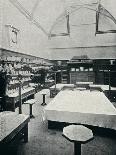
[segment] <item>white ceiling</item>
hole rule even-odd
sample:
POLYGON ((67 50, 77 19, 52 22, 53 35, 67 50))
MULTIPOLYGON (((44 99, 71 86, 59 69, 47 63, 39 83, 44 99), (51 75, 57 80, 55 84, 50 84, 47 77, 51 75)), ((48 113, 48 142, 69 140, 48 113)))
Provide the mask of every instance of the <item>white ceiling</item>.
MULTIPOLYGON (((98 5, 98 0, 8 0, 12 2, 19 2, 22 7, 23 11, 22 12, 29 16, 29 24, 32 26, 29 26, 30 33, 28 33, 28 25, 23 24, 21 17, 20 22, 21 30, 22 34, 21 51, 31 51, 34 55, 48 57, 55 59, 56 58, 62 59, 66 58, 70 58, 75 55, 82 52, 82 49, 80 50, 75 49, 75 47, 90 47, 105 46, 109 46, 116 45, 116 33, 110 34, 95 35, 96 27, 96 12, 98 5), (54 34, 67 33, 67 26, 66 15, 67 11, 69 13, 70 35, 64 37, 60 36, 48 38, 49 34, 54 34), (36 26, 31 23, 34 19, 36 26), (30 46, 27 45, 30 41, 30 46), (54 50, 58 48, 59 50, 54 50), (30 38, 31 42, 28 38, 30 38), (62 52, 59 54, 60 51, 62 52)), ((116 4, 116 0, 101 0, 101 4, 116 18, 116 10, 115 8, 116 4)), ((112 29, 116 29, 116 24, 112 23, 114 22, 110 20, 108 21, 110 22, 104 21, 100 25, 103 30, 112 29), (104 23, 105 25, 107 27, 104 27, 104 23)), ((107 52, 108 58, 113 50, 113 56, 115 52, 115 48, 110 48, 107 52)), ((12 20, 15 24, 15 19, 13 15, 12 20)), ((84 51, 89 53, 89 49, 85 49, 84 51)), ((9 15, 6 20, 9 21, 9 15)), ((19 17, 17 14, 17 18, 19 21, 19 17)), ((19 27, 19 22, 16 21, 18 25, 19 27)), ((102 55, 106 55, 103 53, 102 51, 102 55)), ((101 53, 101 51, 98 52, 101 53)), ((28 24, 27 20, 26 21, 28 24)))
MULTIPOLYGON (((94 24, 96 19, 95 16, 95 11, 97 8, 98 4, 97 4, 99 0, 18 0, 19 3, 32 15, 33 15, 33 19, 37 21, 49 36, 49 32, 53 33, 57 30, 55 29, 61 27, 62 30, 63 28, 60 23, 63 23, 60 21, 64 21, 65 23, 65 20, 63 20, 63 16, 65 19, 66 12, 69 12, 70 16, 71 31, 74 27, 75 30, 75 26, 79 26, 82 24, 94 24), (91 8, 91 10, 86 8, 86 7, 91 8), (83 10, 87 9, 86 10, 86 11, 83 10), (58 26, 59 24, 60 26, 58 26)), ((116 10, 115 8, 116 4, 116 0, 101 0, 101 4, 116 18, 116 10)))

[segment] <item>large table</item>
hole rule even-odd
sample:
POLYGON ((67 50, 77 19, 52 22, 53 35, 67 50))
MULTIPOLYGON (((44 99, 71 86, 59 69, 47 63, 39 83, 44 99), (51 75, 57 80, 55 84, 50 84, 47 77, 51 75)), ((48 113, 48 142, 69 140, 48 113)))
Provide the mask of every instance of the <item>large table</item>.
POLYGON ((108 85, 98 85, 92 84, 94 85, 89 85, 90 89, 90 90, 94 88, 95 89, 99 89, 104 92, 105 95, 109 98, 111 102, 116 102, 116 87, 111 87, 108 85))
POLYGON ((73 90, 66 90, 64 91, 60 91, 58 94, 45 108, 46 117, 48 121, 48 126, 49 124, 49 123, 59 122, 74 123, 87 125, 101 127, 105 128, 112 129, 116 130, 116 110, 114 106, 113 105, 104 94, 103 92, 92 92, 89 90, 81 91, 77 90, 71 91, 73 90))
POLYGON ((28 140, 28 123, 30 119, 28 115, 18 114, 14 113, 16 112, 11 112, 7 111, 9 112, 1 112, 0 115, 0 148, 4 143, 4 145, 10 143, 17 134, 22 133, 24 140, 26 143, 28 140))

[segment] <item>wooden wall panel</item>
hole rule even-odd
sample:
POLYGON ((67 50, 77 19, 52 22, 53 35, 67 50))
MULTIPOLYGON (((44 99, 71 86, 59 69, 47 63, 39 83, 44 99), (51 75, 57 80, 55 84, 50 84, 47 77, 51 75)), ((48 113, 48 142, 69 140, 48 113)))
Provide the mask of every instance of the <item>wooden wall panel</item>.
POLYGON ((93 82, 94 84, 95 80, 95 76, 94 72, 71 72, 70 75, 71 79, 70 80, 71 83, 75 84, 77 82, 93 82))

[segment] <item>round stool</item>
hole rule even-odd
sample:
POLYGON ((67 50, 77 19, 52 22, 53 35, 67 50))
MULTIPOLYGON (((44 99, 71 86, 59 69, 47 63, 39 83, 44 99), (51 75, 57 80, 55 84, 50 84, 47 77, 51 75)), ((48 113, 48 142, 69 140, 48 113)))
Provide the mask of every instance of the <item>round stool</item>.
POLYGON ((29 104, 30 110, 30 118, 35 118, 33 114, 32 113, 32 107, 34 103, 35 105, 36 100, 34 99, 29 99, 31 100, 27 100, 27 101, 23 103, 28 104, 29 104))
POLYGON ((43 97, 43 101, 41 105, 43 105, 41 106, 47 105, 46 102, 46 98, 45 98, 49 90, 47 89, 43 89, 40 93, 43 97))
POLYGON ((40 105, 44 105, 42 106, 47 105, 45 99, 46 94, 45 93, 41 94, 43 95, 43 103, 40 105))
POLYGON ((81 155, 81 144, 84 144, 88 142, 93 139, 93 134, 91 130, 84 126, 80 125, 70 125, 68 126, 63 128, 63 136, 67 139, 72 142, 74 142, 74 155, 81 155))

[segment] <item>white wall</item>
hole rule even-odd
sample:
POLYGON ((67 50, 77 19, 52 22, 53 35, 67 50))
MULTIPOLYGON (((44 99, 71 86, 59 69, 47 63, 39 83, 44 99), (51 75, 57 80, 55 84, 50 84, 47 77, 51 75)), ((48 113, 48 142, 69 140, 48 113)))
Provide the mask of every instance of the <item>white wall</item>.
POLYGON ((77 56, 86 55, 90 58, 93 59, 116 59, 116 46, 110 46, 104 47, 98 46, 100 47, 93 47, 81 48, 83 47, 71 48, 70 49, 68 48, 52 49, 51 48, 52 52, 52 59, 55 60, 68 60, 72 59, 73 56, 77 56))
POLYGON ((9 0, 5 0, 4 2, 3 19, 3 25, 2 23, 3 29, 3 34, 2 47, 8 49, 15 51, 21 52, 22 53, 29 54, 41 57, 48 58, 49 58, 49 53, 44 52, 43 47, 47 47, 48 46, 47 43, 48 38, 34 25, 29 21, 13 6, 9 0), (5 25, 9 25, 9 24, 15 27, 20 30, 19 37, 17 45, 9 44, 9 34, 7 30, 8 30, 5 25))
MULTIPOLYGON (((82 54, 86 51, 85 50, 81 49, 77 50, 78 49, 74 49, 74 47, 80 47, 109 46, 116 45, 116 34, 104 34, 95 36, 95 25, 83 26, 75 26, 70 25, 71 30, 71 34, 70 37, 56 37, 49 39, 48 38, 41 30, 34 25, 28 20, 13 6, 9 0, 4 0, 3 22, 2 26, 3 30, 3 32, 2 47, 5 48, 23 53, 30 54, 41 57, 53 59, 65 59, 73 57, 75 55, 82 54), (20 30, 18 43, 16 46, 12 45, 9 45, 8 34, 5 27, 8 24, 12 25, 15 27, 20 30), (54 50, 53 48, 59 48, 58 50, 54 50), (65 48, 63 49, 60 48, 65 48)), ((75 13, 77 14, 71 14, 70 19, 70 23, 77 24, 79 24, 79 22, 84 22, 85 19, 87 23, 88 22, 95 22, 95 12, 88 10, 84 9, 80 9, 80 10, 75 13)), ((104 55, 105 54, 108 58, 111 54, 111 57, 115 55, 115 48, 108 48, 107 53, 106 51, 105 53, 106 49, 102 48, 99 50, 95 47, 93 53, 88 50, 85 52, 94 55, 96 52, 99 57, 104 55)), ((46 20, 48 25, 49 25, 48 14, 43 20, 43 15, 41 21, 44 20, 44 25, 46 25, 45 20, 46 20)), ((40 15, 41 18, 41 14, 40 13, 37 18, 38 20, 40 15)), ((49 2, 45 5, 48 7, 49 2)), ((23 0, 20 0, 22 3, 23 5, 23 0)), ((47 12, 46 8, 43 10, 47 12)), ((37 9, 36 11, 36 17, 37 15, 37 9)), ((50 1, 53 3, 53 0, 50 1)), ((31 5, 29 5, 30 9, 31 5)), ((0 2, 1 3, 3 0, 0 2)), ((38 9, 39 11, 39 6, 38 9)))
POLYGON ((0 49, 2 46, 2 28, 3 16, 3 0, 1 0, 0 3, 0 49))

